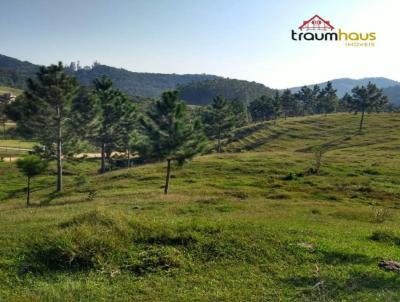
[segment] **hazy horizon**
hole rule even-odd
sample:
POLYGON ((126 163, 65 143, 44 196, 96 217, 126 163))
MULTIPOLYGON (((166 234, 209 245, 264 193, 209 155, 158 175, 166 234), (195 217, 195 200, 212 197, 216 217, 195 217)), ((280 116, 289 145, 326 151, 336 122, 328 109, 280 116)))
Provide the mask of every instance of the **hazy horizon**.
POLYGON ((149 2, 122 0, 116 3, 100 0, 77 1, 22 0, 18 1, 2 1, 4 12, 18 12, 18 23, 14 14, 6 14, 0 21, 0 34, 5 42, 0 48, 0 53, 21 60, 45 65, 62 61, 67 64, 72 61, 80 60, 83 67, 97 61, 103 64, 136 72, 190 74, 209 74, 262 83, 269 87, 279 89, 309 85, 339 78, 384 77, 397 80, 400 63, 394 59, 400 48, 400 43, 396 40, 397 32, 396 16, 400 3, 393 0, 375 1, 341 1, 318 3, 311 1, 301 1, 294 3, 287 1, 274 2, 270 1, 254 0, 242 3, 223 0, 215 1, 189 2, 181 0, 164 0, 149 2), (317 13, 332 23, 335 27, 348 31, 378 33, 375 47, 357 48, 347 47, 339 43, 314 41, 292 41, 289 32, 317 13))

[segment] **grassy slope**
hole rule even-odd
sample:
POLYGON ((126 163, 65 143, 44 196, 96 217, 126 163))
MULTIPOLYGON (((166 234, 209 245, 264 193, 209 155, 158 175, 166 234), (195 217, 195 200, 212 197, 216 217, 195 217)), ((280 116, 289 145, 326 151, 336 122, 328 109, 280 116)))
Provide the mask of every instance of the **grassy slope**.
POLYGON ((4 86, 0 86, 0 94, 10 93, 15 95, 17 96, 21 94, 22 94, 23 91, 21 89, 9 87, 4 86))
MULTIPOLYGON (((373 232, 392 232, 392 237, 399 236, 400 177, 400 115, 367 115, 365 135, 355 136, 354 131, 357 127, 358 117, 340 114, 326 117, 320 116, 282 120, 275 126, 267 125, 246 138, 231 144, 227 149, 248 152, 230 153, 200 157, 173 172, 171 195, 163 196, 162 191, 164 164, 149 165, 96 176, 97 163, 69 163, 66 171, 91 173, 91 183, 78 186, 73 176, 66 176, 66 192, 59 196, 51 195, 54 175, 42 176, 35 181, 34 202, 42 202, 45 206, 25 209, 21 189, 23 181, 11 163, 0 163, 0 280, 0 300, 11 301, 155 301, 399 301, 400 275, 380 270, 377 265, 381 259, 400 260, 400 247, 394 238, 379 242, 369 239, 373 232), (104 264, 91 269, 65 270, 48 267, 45 271, 17 274, 25 264, 26 242, 55 232, 62 238, 74 230, 65 230, 58 224, 93 209, 126 215, 135 229, 147 240, 145 245, 136 244, 142 256, 150 250, 172 250, 184 258, 183 265, 167 270, 145 261, 150 269, 140 273, 124 269, 114 257, 109 258, 104 264), (290 173, 300 174, 312 166, 313 154, 308 151, 317 144, 327 144, 333 149, 324 156, 322 175, 301 176, 288 181, 283 179, 290 173), (198 235, 195 244, 178 243, 170 239, 179 235, 179 228, 198 235), (155 241, 151 232, 161 232, 160 229, 170 230, 161 234, 162 241, 155 241), (96 196, 92 202, 87 199, 89 190, 96 190, 96 196), (383 222, 379 223, 375 215, 383 208, 383 222), (142 232, 137 223, 149 226, 142 232), (189 225, 194 225, 200 228, 195 230, 189 225)), ((108 239, 110 230, 91 229, 85 225, 84 231, 80 230, 83 242, 86 234, 108 239)))

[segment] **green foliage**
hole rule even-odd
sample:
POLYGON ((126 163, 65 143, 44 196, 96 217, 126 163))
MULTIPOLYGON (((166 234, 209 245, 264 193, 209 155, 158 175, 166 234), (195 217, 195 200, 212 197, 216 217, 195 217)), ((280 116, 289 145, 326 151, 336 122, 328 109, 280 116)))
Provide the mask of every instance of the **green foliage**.
POLYGON ((384 94, 382 89, 378 89, 376 85, 369 82, 367 86, 356 87, 352 89, 352 96, 346 96, 345 102, 348 108, 349 112, 361 113, 361 118, 359 127, 359 131, 361 134, 362 130, 364 121, 364 113, 378 112, 382 111, 387 106, 388 100, 384 94))
POLYGON ((315 85, 312 89, 307 86, 303 86, 295 95, 296 99, 302 104, 302 109, 301 107, 302 114, 314 114, 317 101, 317 98, 320 92, 320 89, 318 85, 315 85))
POLYGON ((293 116, 298 115, 299 109, 299 104, 296 100, 295 96, 293 95, 289 89, 285 89, 287 90, 284 90, 280 98, 281 102, 282 112, 285 118, 289 116, 293 116))
MULTIPOLYGON (((204 74, 186 74, 182 75, 172 74, 146 73, 133 72, 123 69, 108 66, 96 63, 91 66, 86 66, 83 68, 66 68, 67 73, 76 77, 82 86, 92 86, 94 80, 104 75, 112 79, 116 87, 128 95, 132 95, 155 98, 159 97, 164 90, 174 89, 179 85, 183 85, 197 81, 209 80, 218 78, 217 76, 204 74)), ((31 63, 0 55, 0 85, 25 89, 27 88, 26 79, 34 77, 40 67, 31 63)))
POLYGON ((141 123, 143 126, 148 140, 148 144, 144 153, 146 157, 158 160, 162 160, 166 159, 175 160, 181 163, 202 151, 204 144, 201 125, 198 120, 190 121, 187 113, 186 106, 183 102, 179 100, 177 91, 164 92, 161 100, 156 101, 149 111, 146 116, 141 119, 141 123))
POLYGON ((383 94, 383 90, 377 88, 377 86, 369 82, 367 86, 356 87, 352 89, 352 95, 350 99, 347 95, 346 101, 347 99, 347 105, 350 112, 358 113, 359 112, 363 113, 364 112, 370 113, 373 112, 381 112, 387 104, 388 101, 386 96, 383 94))
POLYGON ((4 55, 0 55, 0 85, 5 86, 14 87, 24 89, 26 88, 26 79, 34 76, 37 71, 39 70, 39 66, 32 64, 28 62, 24 62, 4 55))
POLYGON ((217 78, 208 80, 192 82, 185 85, 178 86, 178 89, 183 100, 190 104, 201 105, 207 105, 212 103, 212 102, 217 96, 221 96, 229 100, 238 99, 242 101, 246 106, 253 100, 262 96, 262 95, 273 96, 274 90, 258 83, 232 79, 217 78))
POLYGON ((170 165, 171 161, 176 161, 180 166, 187 160, 202 152, 205 146, 205 138, 200 120, 190 120, 186 110, 186 106, 183 102, 179 100, 178 91, 169 91, 163 93, 161 100, 156 101, 145 117, 141 118, 141 123, 144 129, 144 132, 147 137, 146 145, 143 146, 142 153, 147 158, 158 160, 167 160, 167 167, 166 182, 163 193, 167 194, 170 175, 170 165))
POLYGON ((77 133, 73 130, 72 115, 72 101, 78 93, 79 85, 76 79, 65 74, 63 65, 60 61, 58 65, 51 65, 47 67, 41 66, 36 79, 28 79, 28 87, 22 100, 18 107, 22 110, 16 120, 17 125, 24 124, 19 128, 29 128, 29 135, 33 135, 48 151, 56 149, 55 154, 58 163, 57 168, 57 182, 56 187, 58 192, 62 190, 62 162, 63 154, 73 153, 74 147, 72 146, 76 141, 77 133), (68 151, 63 153, 64 147, 68 151))
POLYGON ((222 96, 217 96, 213 101, 203 112, 202 117, 202 121, 205 126, 205 132, 208 138, 217 140, 217 148, 218 152, 222 152, 222 144, 221 140, 228 137, 230 134, 230 132, 237 122, 237 116, 235 116, 232 103, 231 103, 222 96))
POLYGON ((46 170, 47 166, 47 162, 44 161, 39 157, 35 155, 26 155, 23 157, 18 159, 16 164, 18 169, 27 177, 27 190, 26 205, 29 206, 30 204, 30 192, 31 178, 41 174, 46 170))
POLYGON ((104 75, 112 80, 116 88, 129 95, 146 97, 151 98, 159 98, 163 91, 174 89, 179 85, 183 85, 195 82, 219 78, 217 76, 204 74, 186 74, 182 75, 172 74, 146 73, 132 72, 124 69, 116 68, 100 64, 95 64, 91 67, 83 68, 75 71, 69 70, 70 73, 75 75, 83 86, 91 86, 94 80, 103 76, 104 75))
POLYGON ((112 80, 105 76, 94 81, 94 88, 93 95, 100 111, 97 116, 97 121, 98 125, 97 129, 90 138, 101 150, 101 156, 102 158, 100 171, 103 173, 106 171, 105 158, 110 159, 112 152, 116 150, 130 151, 134 148, 136 135, 135 133, 137 120, 136 113, 136 108, 123 93, 113 87, 112 80))
POLYGON ((338 104, 338 99, 336 93, 336 89, 333 88, 332 84, 329 80, 325 87, 319 93, 317 97, 315 108, 315 112, 318 113, 328 114, 336 111, 338 104))
POLYGON ((274 98, 270 98, 264 95, 261 98, 257 99, 250 103, 249 108, 248 108, 250 113, 253 120, 254 121, 266 121, 272 119, 276 119, 277 116, 279 116, 280 106, 280 102, 279 95, 274 98))
POLYGON ((18 168, 26 177, 31 178, 35 176, 39 175, 45 171, 47 167, 47 163, 44 161, 39 157, 35 155, 26 155, 19 159, 18 159, 16 163, 18 168))

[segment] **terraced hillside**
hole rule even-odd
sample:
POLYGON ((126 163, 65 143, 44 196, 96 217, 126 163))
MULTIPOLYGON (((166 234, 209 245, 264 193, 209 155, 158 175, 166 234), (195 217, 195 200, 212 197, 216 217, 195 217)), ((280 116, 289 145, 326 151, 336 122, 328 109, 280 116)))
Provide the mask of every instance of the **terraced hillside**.
POLYGON ((376 114, 367 116, 365 132, 356 136, 358 116, 346 114, 295 118, 257 125, 235 132, 238 140, 225 147, 229 152, 198 157, 181 168, 174 166, 169 196, 162 194, 165 163, 146 165, 97 175, 98 162, 89 160, 69 161, 66 165, 66 190, 61 194, 54 194, 54 166, 50 166, 48 173, 34 180, 33 207, 25 208, 24 200, 25 179, 18 173, 13 163, 0 163, 0 300, 13 301, 400 301, 400 276, 398 272, 383 270, 377 266, 383 260, 400 260, 400 114, 376 114), (322 156, 320 173, 315 173, 315 150, 322 145, 329 150, 322 156))

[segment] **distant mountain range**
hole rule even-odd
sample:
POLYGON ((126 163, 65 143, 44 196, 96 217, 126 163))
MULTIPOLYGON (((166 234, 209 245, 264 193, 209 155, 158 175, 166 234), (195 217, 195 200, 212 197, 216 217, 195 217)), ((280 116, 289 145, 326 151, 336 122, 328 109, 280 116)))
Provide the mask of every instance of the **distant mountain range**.
MULTIPOLYGON (((397 85, 400 85, 400 82, 386 78, 382 77, 369 77, 360 79, 343 78, 331 80, 333 86, 337 91, 338 96, 341 97, 346 93, 350 93, 352 89, 356 86, 360 86, 364 85, 364 86, 371 82, 375 84, 380 88, 385 88, 397 85)), ((325 86, 327 82, 320 83, 309 85, 305 85, 312 88, 315 84, 321 87, 321 88, 325 86)), ((301 87, 290 88, 291 92, 296 92, 300 90, 301 87)))
MULTIPOLYGON (((98 77, 105 75, 111 78, 117 88, 130 95, 152 98, 158 98, 164 90, 178 89, 181 93, 182 98, 190 104, 201 105, 210 103, 216 95, 222 95, 230 99, 238 98, 247 104, 262 95, 272 95, 275 90, 255 82, 225 78, 214 75, 204 74, 185 74, 181 75, 175 74, 147 73, 135 72, 96 63, 91 67, 87 67, 76 70, 77 69, 67 68, 68 73, 75 75, 82 85, 91 85, 93 80, 98 77)), ((22 61, 5 55, 0 55, 0 86, 6 86, 23 89, 26 88, 26 78, 34 76, 40 66, 26 61, 22 61)), ((392 103, 400 104, 400 82, 381 77, 371 78, 356 79, 344 78, 332 80, 333 85, 337 91, 339 97, 343 96, 346 92, 350 92, 352 88, 358 85, 365 85, 370 81, 385 91, 392 103)), ((293 92, 298 91, 301 87, 289 88, 293 92)), ((316 84, 321 86, 325 86, 326 82, 316 84)))

